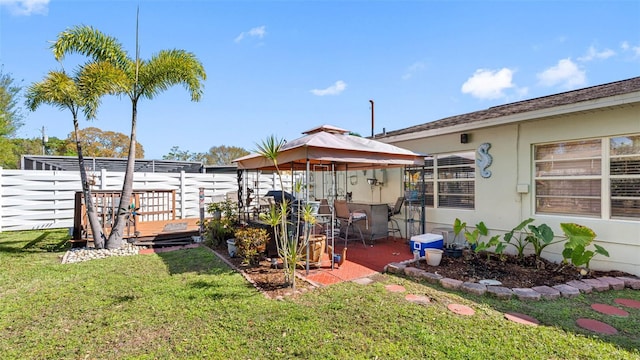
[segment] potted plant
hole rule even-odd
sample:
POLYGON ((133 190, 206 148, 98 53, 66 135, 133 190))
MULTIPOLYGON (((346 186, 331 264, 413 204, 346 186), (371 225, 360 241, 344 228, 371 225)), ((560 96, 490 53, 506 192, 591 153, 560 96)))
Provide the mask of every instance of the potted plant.
POLYGON ((220 220, 222 216, 222 214, 225 208, 225 203, 229 200, 225 200, 225 202, 213 202, 207 205, 207 212, 212 215, 212 218, 216 220, 220 220))
POLYGON ((208 213, 212 215, 212 217, 205 221, 206 237, 207 245, 215 248, 224 243, 224 242, 233 238, 235 229, 237 225, 237 218, 235 215, 237 212, 237 208, 235 204, 228 200, 209 204, 207 208, 208 213))

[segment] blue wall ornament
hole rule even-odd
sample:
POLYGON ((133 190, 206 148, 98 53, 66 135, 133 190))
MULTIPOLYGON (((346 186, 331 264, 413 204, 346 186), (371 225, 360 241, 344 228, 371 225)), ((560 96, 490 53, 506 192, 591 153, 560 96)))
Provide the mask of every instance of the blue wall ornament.
POLYGON ((491 177, 492 173, 490 170, 487 170, 492 163, 493 158, 488 152, 491 146, 491 143, 482 143, 478 148, 476 152, 477 156, 476 157, 476 164, 480 171, 480 175, 484 178, 488 178, 491 177))

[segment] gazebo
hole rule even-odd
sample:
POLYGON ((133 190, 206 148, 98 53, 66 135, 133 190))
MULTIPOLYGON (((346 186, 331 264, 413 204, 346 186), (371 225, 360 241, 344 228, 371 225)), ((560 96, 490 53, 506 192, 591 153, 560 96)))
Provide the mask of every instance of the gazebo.
MULTIPOLYGON (((307 185, 310 172, 315 168, 323 168, 331 171, 334 177, 336 171, 380 169, 409 166, 419 166, 424 164, 424 155, 412 151, 364 137, 350 135, 348 130, 329 125, 323 125, 304 132, 302 137, 286 142, 279 152, 277 159, 279 169, 289 171, 304 171, 307 185)), ((260 154, 255 153, 234 160, 240 170, 251 170, 276 171, 274 163, 260 154)), ((309 200, 308 188, 305 188, 304 197, 305 202, 309 200)))

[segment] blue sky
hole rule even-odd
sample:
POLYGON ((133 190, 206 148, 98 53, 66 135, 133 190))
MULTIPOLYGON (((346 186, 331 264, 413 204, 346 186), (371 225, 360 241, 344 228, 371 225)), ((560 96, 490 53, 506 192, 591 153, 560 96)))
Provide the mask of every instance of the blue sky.
MULTIPOLYGON (((118 39, 133 58, 135 48, 136 6, 140 7, 140 57, 148 59, 159 50, 177 48, 193 52, 203 62, 207 75, 202 101, 192 103, 183 87, 175 87, 151 100, 140 100, 138 111, 138 137, 148 159, 161 159, 174 145, 191 152, 207 152, 211 146, 239 146, 251 150, 270 134, 290 140, 301 136, 301 132, 325 123, 338 126, 367 136, 371 134, 370 99, 375 101, 375 132, 399 129, 497 105, 640 76, 640 1, 203 1, 114 1, 0 0, 0 65, 25 86, 42 79, 49 70, 60 69, 48 46, 61 31, 76 25, 90 25, 118 39)), ((39 137, 43 125, 48 135, 64 138, 72 131, 71 113, 44 105, 35 112, 27 112, 18 137, 39 137)), ((80 124, 130 134, 131 105, 127 98, 105 97, 95 121, 80 124)), ((63 65, 70 70, 78 59, 71 56, 63 65)))

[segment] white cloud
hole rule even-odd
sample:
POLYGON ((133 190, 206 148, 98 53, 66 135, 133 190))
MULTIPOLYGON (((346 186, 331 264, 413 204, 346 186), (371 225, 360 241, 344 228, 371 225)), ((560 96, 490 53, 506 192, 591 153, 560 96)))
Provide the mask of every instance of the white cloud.
POLYGON ((623 41, 621 45, 621 48, 624 52, 631 51, 634 57, 640 57, 640 46, 634 46, 630 45, 627 41, 623 41))
POLYGON ((606 49, 601 51, 598 51, 594 46, 590 46, 588 50, 586 55, 577 59, 579 61, 584 61, 582 62, 590 61, 596 59, 606 59, 615 55, 616 55, 616 52, 610 49, 606 49))
POLYGON ((565 88, 575 88, 584 85, 586 82, 586 78, 585 71, 581 70, 570 58, 565 59, 561 59, 558 64, 547 69, 542 72, 537 74, 538 79, 540 84, 544 86, 554 86, 559 85, 565 88))
POLYGON ((234 40, 237 43, 243 40, 246 36, 252 37, 256 37, 260 39, 262 39, 266 34, 266 27, 264 26, 259 26, 261 27, 256 27, 249 30, 250 31, 240 33, 234 40))
POLYGON ((402 80, 407 80, 411 78, 416 74, 421 71, 425 68, 425 64, 421 62, 415 62, 407 68, 405 72, 402 76, 402 80))
POLYGON ((335 82, 335 84, 324 89, 314 89, 310 91, 313 94, 318 96, 333 95, 337 95, 344 91, 346 89, 347 85, 344 81, 340 80, 335 82))
POLYGON ((498 70, 478 69, 462 86, 461 91, 481 99, 495 99, 505 97, 504 90, 515 86, 512 82, 513 70, 506 68, 498 70))
POLYGON ((48 9, 49 0, 0 0, 0 5, 8 8, 10 13, 15 16, 29 16, 33 14, 47 15, 48 9))

